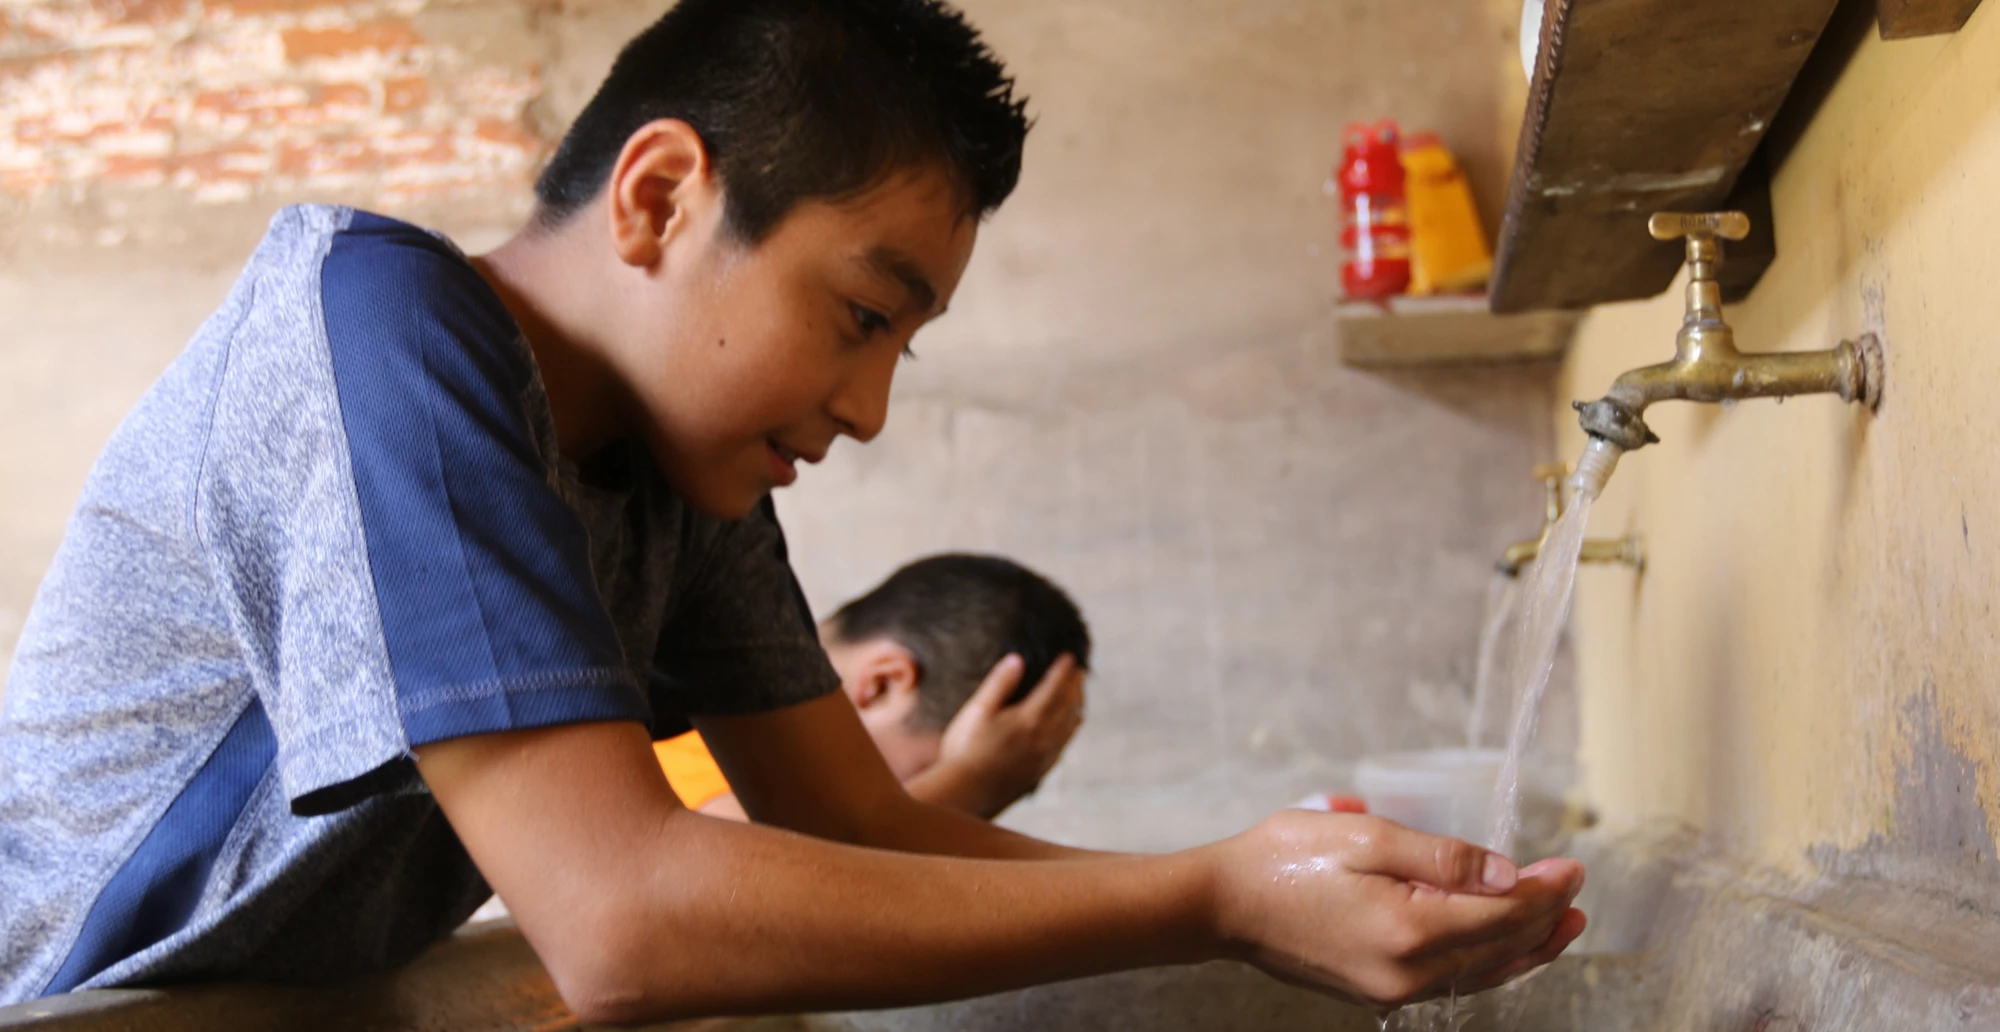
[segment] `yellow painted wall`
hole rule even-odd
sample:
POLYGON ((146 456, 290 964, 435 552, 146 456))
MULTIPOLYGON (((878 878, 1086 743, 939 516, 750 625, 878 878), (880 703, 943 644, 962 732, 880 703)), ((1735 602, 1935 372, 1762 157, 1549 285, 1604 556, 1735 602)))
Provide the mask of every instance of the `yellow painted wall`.
MULTIPOLYGON (((1651 555, 1643 580, 1617 569, 1586 569, 1574 613, 1588 790, 1608 818, 1681 817, 1764 863, 1809 874, 1808 850, 1855 851, 1921 835, 1966 839, 1962 851, 1990 863, 2000 815, 2000 415, 2000 5, 1987 4, 1957 36, 1885 44, 1871 37, 1856 55, 1773 183, 1779 257, 1750 299, 1726 312, 1744 351, 1819 349, 1872 330, 1886 340, 1886 396, 1875 416, 1831 398, 1747 402, 1729 409, 1668 402, 1646 416, 1664 442, 1627 457, 1592 517, 1594 535, 1639 531, 1651 555)), ((1559 446, 1572 457, 1583 443, 1566 398, 1599 396, 1620 371, 1669 357, 1682 306, 1679 284, 1664 297, 1595 310, 1581 328, 1559 389, 1559 446)))

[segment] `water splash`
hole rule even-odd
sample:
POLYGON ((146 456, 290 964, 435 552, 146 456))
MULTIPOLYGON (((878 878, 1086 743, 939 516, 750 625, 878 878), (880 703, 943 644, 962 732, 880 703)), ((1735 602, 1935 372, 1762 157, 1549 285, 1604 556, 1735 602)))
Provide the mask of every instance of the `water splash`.
MULTIPOLYGON (((1394 1026, 1403 1032, 1460 1032, 1471 1019, 1474 1012, 1469 1006, 1461 1006, 1454 982, 1447 996, 1417 1004, 1394 1013, 1395 1019, 1394 1026)), ((1388 1015, 1378 1017, 1380 1029, 1384 1032, 1392 1026, 1388 1015)))
POLYGON ((1510 654, 1505 684, 1513 688, 1514 707, 1506 755, 1494 792, 1487 848, 1511 857, 1519 830, 1520 777, 1522 756, 1533 738, 1561 634, 1566 624, 1573 592, 1576 571, 1591 507, 1615 467, 1621 449, 1593 437, 1563 489, 1570 496, 1561 517, 1551 529, 1535 561, 1524 574, 1514 646, 1510 654))

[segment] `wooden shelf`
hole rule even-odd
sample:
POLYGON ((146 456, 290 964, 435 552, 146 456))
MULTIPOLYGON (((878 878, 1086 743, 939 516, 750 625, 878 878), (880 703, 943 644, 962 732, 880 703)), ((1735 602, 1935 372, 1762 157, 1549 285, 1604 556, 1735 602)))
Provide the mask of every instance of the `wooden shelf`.
MULTIPOLYGON (((1537 60, 1506 203, 1491 297, 1494 312, 1569 309, 1652 296, 1669 287, 1682 261, 1681 244, 1651 241, 1644 223, 1654 211, 1768 206, 1766 181, 1744 176, 1771 121, 1834 11, 1833 0, 1548 0, 1537 60)), ((1744 294, 1772 257, 1769 216, 1752 220, 1764 235, 1763 245, 1732 246, 1725 268, 1737 279, 1732 293, 1744 294)))
POLYGON ((1884 40, 1903 39, 1956 32, 1964 25, 1981 0, 1878 0, 1879 31, 1884 40))
POLYGON ((1579 314, 1557 311, 1494 315, 1484 295, 1418 298, 1395 297, 1385 306, 1370 302, 1342 302, 1336 310, 1341 360, 1346 364, 1371 367, 1456 364, 1543 359, 1556 356, 1565 349, 1579 314))

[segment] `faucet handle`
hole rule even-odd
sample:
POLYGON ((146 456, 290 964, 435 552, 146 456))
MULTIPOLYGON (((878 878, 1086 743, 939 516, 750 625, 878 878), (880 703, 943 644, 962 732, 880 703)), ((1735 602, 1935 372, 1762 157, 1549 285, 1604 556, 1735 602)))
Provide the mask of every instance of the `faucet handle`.
POLYGON ((1657 212, 1648 219, 1649 232, 1656 239, 1663 241, 1686 237, 1686 262, 1689 272, 1686 319, 1697 320, 1705 313, 1720 312, 1720 292, 1716 285, 1717 267, 1722 259, 1722 248, 1717 238, 1743 240, 1751 230, 1748 215, 1738 211, 1703 213, 1657 212))
POLYGON ((1544 504, 1545 514, 1544 519, 1545 527, 1554 523, 1563 513, 1563 504, 1561 486, 1570 471, 1568 464, 1560 462, 1535 464, 1532 471, 1534 478, 1543 485, 1545 495, 1544 504))
POLYGON ((1684 237, 1720 237, 1730 240, 1741 240, 1748 236, 1751 227, 1748 215, 1738 211, 1702 213, 1659 212, 1652 215, 1648 223, 1649 234, 1656 239, 1664 241, 1684 237))

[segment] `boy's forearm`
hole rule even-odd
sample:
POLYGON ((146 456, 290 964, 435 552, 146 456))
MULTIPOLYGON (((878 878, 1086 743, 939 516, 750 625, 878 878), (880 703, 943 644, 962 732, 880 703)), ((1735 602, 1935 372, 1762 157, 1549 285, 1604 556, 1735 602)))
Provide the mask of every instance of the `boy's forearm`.
MULTIPOLYGON (((856 843, 877 848, 933 855, 996 859, 1074 859, 1104 854, 1064 846, 1009 831, 941 800, 918 798, 914 784, 906 784, 912 795, 869 823, 856 843)), ((695 808, 701 814, 738 822, 751 820, 733 793, 725 793, 695 808)))
POLYGON ((1134 967, 1197 962, 1220 955, 1212 925, 1209 859, 1200 851, 1161 857, 1114 856, 1038 863, 924 857, 824 842, 770 829, 739 825, 682 812, 661 824, 660 862, 635 896, 618 901, 617 941, 599 943, 600 955, 627 958, 618 977, 565 986, 565 997, 591 1021, 648 1020, 728 1013, 775 1013, 917 1004, 1134 967))
POLYGON ((1049 860, 1115 856, 1061 845, 1013 832, 957 809, 921 800, 911 795, 877 813, 865 826, 861 845, 907 852, 972 858, 1049 860))
POLYGON ((915 799, 933 805, 947 808, 988 820, 996 817, 1026 793, 998 788, 989 777, 949 762, 939 762, 920 772, 903 783, 906 790, 915 799))

